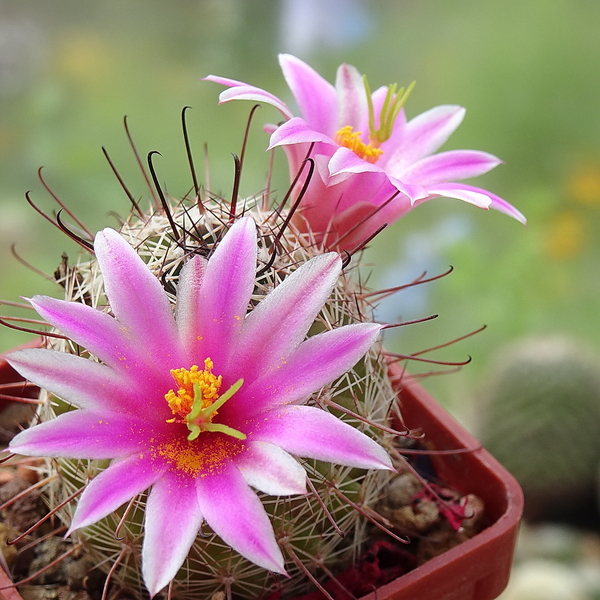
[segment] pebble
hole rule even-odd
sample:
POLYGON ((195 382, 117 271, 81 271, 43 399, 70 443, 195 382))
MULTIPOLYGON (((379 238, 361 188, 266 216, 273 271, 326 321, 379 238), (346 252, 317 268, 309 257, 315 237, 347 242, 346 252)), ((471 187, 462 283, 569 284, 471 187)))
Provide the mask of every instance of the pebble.
POLYGON ((519 536, 511 579, 505 591, 499 596, 498 600, 598 600, 600 596, 600 537, 597 533, 573 528, 565 525, 549 524, 528 525, 524 522, 519 536))

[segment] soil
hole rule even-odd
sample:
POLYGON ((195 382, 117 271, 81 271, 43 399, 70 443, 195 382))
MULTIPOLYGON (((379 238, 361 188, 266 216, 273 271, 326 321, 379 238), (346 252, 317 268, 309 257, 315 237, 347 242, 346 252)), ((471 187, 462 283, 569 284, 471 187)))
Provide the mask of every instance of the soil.
MULTIPOLYGON (((376 508, 387 526, 399 537, 406 539, 407 543, 400 543, 373 526, 372 543, 357 564, 337 574, 335 578, 324 584, 324 588, 334 600, 349 600, 360 597, 473 536, 485 526, 482 500, 473 495, 461 496, 453 491, 430 483, 426 489, 413 473, 407 471, 397 475, 390 484, 386 497, 376 508)), ((64 529, 51 517, 15 545, 8 543, 38 523, 48 512, 38 489, 34 487, 38 480, 36 459, 14 459, 0 468, 0 505, 9 504, 1 511, 0 534, 1 562, 9 569, 13 581, 26 581, 18 589, 24 600, 102 600, 106 574, 96 568, 70 540, 63 539, 64 529)), ((109 600, 133 598, 128 592, 111 584, 107 592, 109 600)), ((297 600, 321 600, 327 597, 318 590, 297 600)), ((268 600, 279 600, 275 594, 268 600)))

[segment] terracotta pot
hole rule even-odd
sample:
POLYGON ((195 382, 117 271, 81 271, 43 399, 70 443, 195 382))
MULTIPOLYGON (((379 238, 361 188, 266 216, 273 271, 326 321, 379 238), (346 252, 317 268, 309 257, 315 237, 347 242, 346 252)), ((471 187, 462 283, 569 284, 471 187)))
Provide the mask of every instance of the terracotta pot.
MULTIPOLYGON (((361 600, 494 600, 502 591, 508 582, 519 523, 523 507, 523 495, 516 481, 486 450, 431 398, 427 392, 398 367, 392 366, 391 376, 401 381, 397 387, 405 424, 412 429, 422 429, 425 433, 429 448, 438 450, 473 449, 468 452, 430 455, 439 479, 463 494, 472 493, 483 499, 489 524, 482 532, 366 596, 361 600)), ((11 582, 0 566, 0 598, 7 600, 23 600, 15 588, 9 588, 11 582)), ((15 382, 17 388, 21 380, 0 355, 0 382, 15 382)))
MULTIPOLYGON (((33 387, 24 388, 23 383, 23 379, 8 363, 3 356, 9 352, 0 354, 0 385, 4 386, 0 388, 0 412, 12 402, 4 396, 9 396, 31 398, 36 398, 38 394, 37 388, 33 387)), ((36 338, 28 342, 13 349, 14 350, 40 347, 42 342, 41 338, 36 338)))
POLYGON ((22 596, 19 593, 15 587, 8 587, 12 585, 12 581, 2 568, 0 565, 0 597, 4 600, 23 600, 22 596))
MULTIPOLYGON (((25 389, 23 386, 23 378, 5 361, 4 354, 0 354, 0 385, 6 386, 0 389, 0 394, 7 396, 35 398, 38 393, 38 389, 33 387, 25 389)), ((15 588, 9 587, 13 583, 0 565, 0 598, 7 600, 23 600, 21 596, 15 588)), ((2 412, 13 402, 6 398, 0 398, 0 425, 2 425, 2 412)), ((38 338, 20 346, 16 349, 35 347, 39 347, 41 343, 41 339, 38 338)))
POLYGON ((482 532, 366 596, 360 600, 493 600, 504 590, 509 578, 518 528, 523 509, 523 495, 519 485, 511 475, 419 385, 397 366, 391 366, 390 375, 400 382, 397 386, 401 411, 406 425, 412 429, 423 429, 430 449, 443 450, 466 448, 474 451, 451 454, 439 454, 430 456, 439 479, 463 494, 472 493, 483 499, 489 525, 482 532))

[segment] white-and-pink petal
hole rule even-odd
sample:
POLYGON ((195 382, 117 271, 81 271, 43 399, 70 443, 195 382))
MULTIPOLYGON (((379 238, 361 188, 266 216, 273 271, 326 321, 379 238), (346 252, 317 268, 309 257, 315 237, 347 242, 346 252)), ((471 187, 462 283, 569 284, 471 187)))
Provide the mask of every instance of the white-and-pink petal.
POLYGON ((302 117, 312 128, 333 138, 337 129, 337 96, 335 88, 313 69, 301 60, 289 54, 279 54, 279 62, 285 79, 297 102, 302 117))
POLYGON ((335 87, 337 95, 338 104, 337 127, 338 129, 345 126, 349 126, 353 127, 354 131, 360 131, 365 134, 368 130, 361 130, 361 126, 364 124, 368 114, 367 100, 363 78, 356 68, 351 65, 343 64, 337 70, 335 87))
POLYGON ((151 597, 168 585, 178 572, 198 534, 203 518, 198 504, 196 484, 193 478, 180 476, 173 473, 165 473, 154 483, 147 499, 144 524, 144 538, 142 552, 142 574, 151 597))
POLYGON ((378 173, 385 178, 385 173, 382 168, 376 164, 370 163, 362 159, 351 150, 345 147, 338 147, 332 156, 328 164, 330 181, 328 185, 334 185, 350 177, 351 175, 361 173, 378 173))
POLYGON ((459 199, 482 208, 492 208, 513 218, 525 225, 527 221, 524 215, 513 206, 498 196, 486 190, 464 184, 450 182, 448 183, 441 183, 434 186, 428 186, 427 190, 431 195, 431 197, 439 196, 459 199))
POLYGON ((328 135, 312 128, 304 119, 297 117, 293 117, 278 127, 271 136, 267 151, 279 146, 285 146, 301 144, 321 143, 330 146, 332 154, 338 146, 328 135))
POLYGON ((142 452, 150 445, 151 423, 142 418, 121 413, 101 412, 89 410, 74 410, 23 431, 13 438, 9 446, 10 452, 32 456, 41 456, 96 459, 101 460, 127 456, 133 453, 142 452))
POLYGON ((138 390, 119 373, 107 366, 82 357, 40 348, 15 351, 8 356, 7 360, 22 376, 64 400, 80 408, 87 408, 104 411, 131 413, 136 414, 151 401, 146 390, 138 390))
POLYGON ((284 561, 281 551, 276 541, 272 526, 262 504, 257 496, 250 488, 239 470, 233 465, 224 466, 220 473, 203 477, 197 480, 198 501, 201 513, 215 533, 227 544, 247 559, 264 568, 277 573, 285 574, 284 561))
POLYGON ((197 306, 208 261, 202 257, 197 255, 190 258, 181 269, 177 290, 176 320, 181 340, 189 359, 190 364, 193 364, 197 354, 198 338, 203 330, 203 316, 199 311, 197 306))
MULTIPOLYGON (((204 271, 195 304, 197 316, 194 320, 190 319, 181 324, 183 340, 191 340, 195 337, 195 347, 188 350, 192 363, 202 366, 205 358, 209 357, 214 361, 216 372, 220 373, 228 361, 230 355, 236 348, 236 339, 242 327, 254 288, 257 260, 257 236, 255 223, 247 216, 235 222, 216 248, 204 271), (200 328, 195 330, 190 327, 202 324, 200 328)), ((194 291, 194 286, 189 286, 184 282, 183 292, 194 291)))
POLYGON ((230 87, 219 95, 219 103, 225 103, 234 100, 248 100, 258 102, 264 102, 271 105, 279 110, 282 114, 284 118, 288 119, 293 116, 287 105, 274 95, 260 88, 232 79, 211 75, 203 78, 203 80, 218 83, 230 87))
POLYGON ((78 502, 77 508, 67 535, 77 529, 91 525, 105 517, 154 484, 161 476, 166 468, 153 464, 145 457, 134 455, 121 460, 116 461, 94 478, 86 487, 78 502))
POLYGON ((413 163, 400 173, 393 174, 407 184, 416 183, 423 186, 433 185, 456 179, 460 180, 478 176, 487 172, 499 165, 503 161, 488 153, 471 150, 453 150, 432 155, 413 163))
POLYGON ((393 469, 390 457, 379 444, 355 428, 343 422, 332 414, 314 407, 291 405, 277 408, 263 415, 259 428, 251 439, 276 443, 288 452, 297 456, 317 459, 338 464, 368 469, 393 469))
POLYGON ((463 107, 452 105, 442 105, 433 108, 421 114, 407 122, 399 147, 393 154, 392 160, 399 162, 398 168, 402 168, 433 153, 446 141, 462 122, 466 111, 463 107))
POLYGON ((285 360, 275 365, 264 375, 240 390, 229 402, 220 409, 220 414, 232 421, 232 426, 242 425, 244 417, 248 418, 275 406, 304 400, 313 393, 351 369, 356 363, 376 341, 382 326, 371 323, 362 323, 349 325, 313 336, 306 340, 285 360))
POLYGON ((330 253, 316 257, 302 265, 269 293, 246 317, 236 345, 236 352, 229 366, 231 371, 242 373, 248 384, 267 369, 279 366, 304 339, 315 318, 330 294, 341 272, 341 260, 337 254, 330 253))
POLYGON ((249 485, 262 492, 277 496, 299 494, 306 494, 306 472, 296 459, 291 456, 277 444, 259 441, 253 441, 248 444, 248 449, 236 460, 236 465, 249 485))
POLYGON ((121 325, 128 329, 130 334, 156 364, 171 368, 179 368, 184 362, 185 356, 177 334, 172 308, 159 280, 155 277, 132 247, 113 229, 105 229, 96 235, 94 247, 97 259, 103 276, 105 291, 110 303, 112 311, 121 325))

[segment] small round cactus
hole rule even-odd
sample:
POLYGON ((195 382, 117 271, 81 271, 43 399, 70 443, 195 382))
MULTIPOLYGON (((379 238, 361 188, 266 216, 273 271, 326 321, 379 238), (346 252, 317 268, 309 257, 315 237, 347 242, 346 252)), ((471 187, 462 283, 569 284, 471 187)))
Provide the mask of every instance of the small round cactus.
POLYGON ((488 387, 484 405, 481 438, 487 449, 514 474, 524 490, 527 514, 532 517, 546 517, 577 510, 589 500, 593 489, 600 457, 600 362, 578 343, 562 338, 542 338, 527 341, 511 348, 503 355, 488 387))

